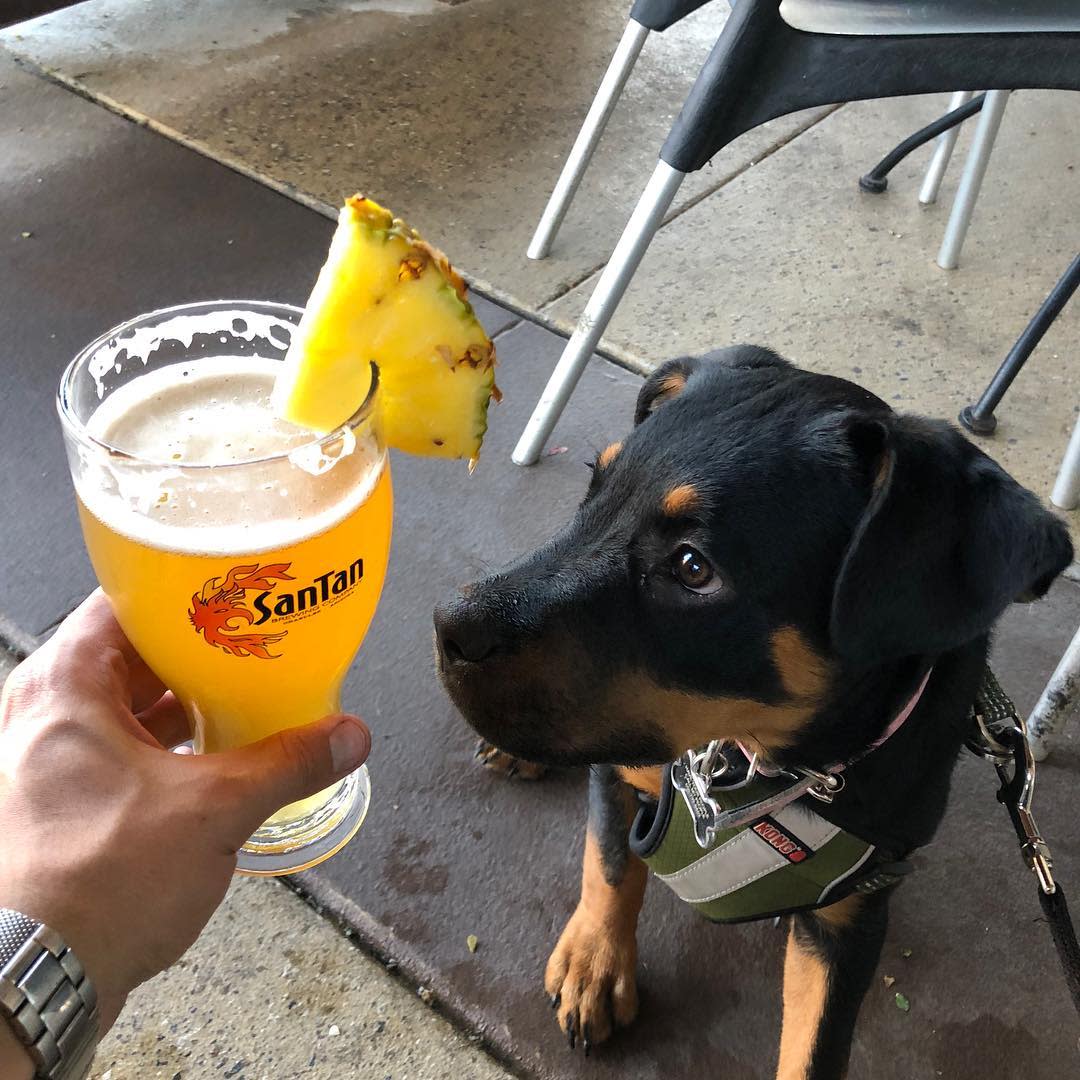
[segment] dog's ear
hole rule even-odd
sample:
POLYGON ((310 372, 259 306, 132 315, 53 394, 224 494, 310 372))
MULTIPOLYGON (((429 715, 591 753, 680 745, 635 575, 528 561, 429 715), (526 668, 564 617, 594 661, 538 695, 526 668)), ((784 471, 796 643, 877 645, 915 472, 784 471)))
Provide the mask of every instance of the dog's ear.
POLYGON ((665 362, 647 378, 637 398, 634 420, 635 427, 641 423, 666 401, 680 394, 684 389, 689 378, 702 362, 698 357, 682 357, 665 362))
POLYGON ((1072 547, 1066 526, 989 458, 949 425, 907 417, 854 419, 848 426, 848 438, 869 479, 872 495, 843 558, 834 591, 831 615, 831 640, 837 656, 859 667, 905 656, 939 654, 985 633, 1011 602, 1041 597, 1072 558, 1072 547))
POLYGON ((751 373, 782 378, 798 371, 793 366, 771 350, 756 345, 737 345, 709 352, 699 357, 681 357, 666 362, 647 379, 638 396, 634 422, 639 425, 661 405, 681 393, 694 373, 703 368, 708 369, 710 378, 722 380, 716 384, 718 390, 723 386, 723 392, 716 395, 717 408, 727 404, 732 404, 760 388, 761 383, 745 377, 751 373))

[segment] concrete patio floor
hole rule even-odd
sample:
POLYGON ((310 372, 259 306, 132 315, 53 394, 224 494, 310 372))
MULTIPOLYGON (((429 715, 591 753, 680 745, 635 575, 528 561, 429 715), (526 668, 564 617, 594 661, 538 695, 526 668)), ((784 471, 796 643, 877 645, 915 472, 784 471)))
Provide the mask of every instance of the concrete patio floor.
MULTIPOLYGON (((572 329, 656 159, 657 150, 730 9, 718 1, 649 40, 549 259, 537 263, 523 257, 529 237, 626 18, 626 0, 465 0, 274 0, 185 0, 166 9, 134 0, 90 0, 0 32, 0 44, 53 77, 332 215, 342 196, 359 188, 384 199, 448 251, 484 292, 565 333, 572 329)), ((953 418, 981 389, 1077 248, 1080 237, 1073 207, 1080 204, 1080 95, 1023 91, 1012 97, 958 272, 941 272, 934 261, 971 132, 967 126, 936 206, 921 208, 915 194, 930 150, 919 151, 895 170, 885 196, 860 193, 855 181, 891 144, 944 110, 943 95, 860 103, 783 118, 741 138, 685 183, 601 347, 634 370, 646 370, 669 356, 736 341, 766 342, 808 368, 858 378, 899 408, 953 418)), ((1063 312, 1001 410, 999 435, 983 444, 1022 481, 1046 496, 1080 405, 1079 303, 1063 312)))
MULTIPOLYGON (((181 0, 166 10, 132 0, 92 0, 0 34, 0 326, 10 348, 0 426, 15 425, 37 452, 33 486, 3 463, 0 616, 33 635, 45 633, 91 586, 52 423, 50 393, 63 360, 104 326, 150 306, 236 291, 300 302, 330 234, 324 215, 341 195, 363 187, 408 216, 513 310, 480 301, 481 315, 498 340, 508 402, 495 416, 481 471, 469 482, 438 463, 396 459, 397 537, 386 597, 346 692, 377 730, 373 815, 355 844, 302 882, 369 949, 401 961, 402 982, 276 884, 241 882, 186 965, 141 991, 100 1056, 94 1080, 218 1077, 490 1078, 510 1075, 412 993, 421 982, 462 1032, 479 1033, 523 1074, 537 1079, 696 1076, 703 1056, 735 1080, 765 1080, 774 1060, 780 951, 770 927, 742 927, 709 937, 670 898, 650 889, 641 962, 647 1014, 637 1029, 585 1065, 559 1045, 536 976, 576 893, 582 778, 565 774, 539 786, 508 785, 471 767, 470 738, 436 687, 427 658, 430 604, 452 583, 537 541, 572 506, 584 483, 581 462, 625 427, 638 380, 613 364, 595 360, 553 443, 569 449, 527 472, 509 466, 508 449, 563 342, 546 327, 571 325, 654 162, 656 149, 727 12, 718 2, 649 44, 550 262, 527 263, 523 248, 624 20, 627 0, 308 0, 181 0), (710 1001, 687 1007, 684 982, 716 972, 731 969, 710 1001), (395 793, 410 783, 435 817, 419 820, 395 793), (176 147, 180 141, 259 180, 255 184, 176 147), (167 133, 170 143, 108 114, 100 103, 167 133), (99 105, 43 80, 41 69, 99 105), (470 931, 482 939, 474 957, 462 945, 470 931)), ((941 99, 867 103, 781 121, 735 145, 685 187, 604 347, 634 371, 676 352, 743 339, 773 344, 803 364, 861 380, 901 408, 952 418, 986 378, 1077 246, 1077 98, 1023 93, 1011 102, 960 271, 946 275, 932 265, 956 171, 936 208, 919 211, 914 194, 923 156, 901 166, 884 198, 860 196, 853 181, 891 142, 936 114, 941 99)), ((1047 937, 981 766, 964 760, 944 832, 900 894, 881 973, 899 977, 914 1006, 901 1015, 881 986, 868 999, 853 1055, 852 1080, 928 1077, 1049 1080, 1065 1074, 1076 1040, 1047 937), (959 881, 954 867, 979 863, 978 882, 959 881)), ((1000 433, 985 448, 1045 497, 1080 401, 1079 304, 1065 312, 1002 407, 1000 433)), ((1080 616, 1080 590, 1062 582, 1046 604, 1009 612, 996 659, 1021 708, 1029 708, 1080 616)), ((1080 880, 1076 819, 1077 740, 1069 735, 1040 781, 1040 804, 1066 880, 1080 880)))

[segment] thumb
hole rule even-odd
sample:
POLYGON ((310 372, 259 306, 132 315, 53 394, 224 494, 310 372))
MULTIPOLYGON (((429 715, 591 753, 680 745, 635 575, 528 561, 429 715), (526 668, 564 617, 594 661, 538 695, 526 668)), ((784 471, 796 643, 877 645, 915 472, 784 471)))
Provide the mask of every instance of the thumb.
POLYGON ((343 714, 329 716, 309 725, 284 730, 248 746, 202 757, 201 761, 218 769, 230 780, 229 789, 235 796, 235 813, 230 816, 242 843, 268 818, 288 804, 315 794, 359 767, 367 759, 371 746, 371 732, 359 717, 343 714))

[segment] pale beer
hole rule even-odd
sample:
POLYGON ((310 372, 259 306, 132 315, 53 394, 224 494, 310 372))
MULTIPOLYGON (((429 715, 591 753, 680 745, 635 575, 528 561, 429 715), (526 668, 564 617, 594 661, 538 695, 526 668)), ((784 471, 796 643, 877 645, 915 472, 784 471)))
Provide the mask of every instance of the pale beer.
MULTIPOLYGON (((196 752, 213 752, 239 746, 339 710, 341 683, 374 615, 387 566, 393 512, 389 467, 378 429, 377 401, 333 437, 321 439, 274 417, 268 405, 279 360, 249 355, 200 355, 151 367, 106 394, 83 420, 79 440, 69 441, 79 511, 90 559, 128 637, 153 670, 181 701, 193 724, 196 752)), ((269 822, 271 826, 312 817, 338 793, 333 789, 284 809, 269 822)))

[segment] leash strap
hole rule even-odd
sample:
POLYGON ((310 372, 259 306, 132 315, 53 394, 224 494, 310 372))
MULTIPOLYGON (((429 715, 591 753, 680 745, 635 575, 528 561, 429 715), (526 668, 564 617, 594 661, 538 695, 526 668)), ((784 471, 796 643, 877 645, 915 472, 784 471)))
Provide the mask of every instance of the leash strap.
POLYGON ((1075 1008, 1080 1014, 1080 948, 1070 916, 1065 895, 1059 883, 1053 894, 1048 894, 1039 889, 1039 899, 1047 919, 1063 972, 1075 1008))
POLYGON ((1034 790, 1035 765, 1025 731, 1014 707, 988 666, 972 709, 975 730, 968 742, 969 748, 995 765, 1001 784, 997 797, 1006 808, 1020 844, 1021 856, 1037 878, 1039 898, 1074 1006, 1080 1015, 1080 949, 1062 885, 1054 879, 1050 849, 1039 833, 1031 809, 1034 790))

